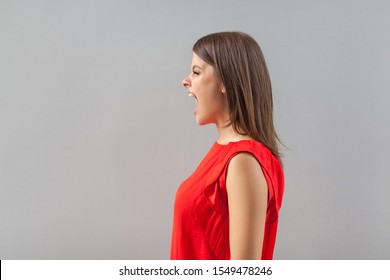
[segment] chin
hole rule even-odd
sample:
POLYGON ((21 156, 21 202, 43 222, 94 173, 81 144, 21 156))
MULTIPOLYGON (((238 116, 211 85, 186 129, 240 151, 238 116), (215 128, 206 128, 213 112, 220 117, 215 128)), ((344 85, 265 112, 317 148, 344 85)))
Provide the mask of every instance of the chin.
POLYGON ((201 126, 208 124, 207 123, 200 121, 197 120, 197 124, 201 126))
POLYGON ((198 125, 202 126, 205 125, 213 123, 212 121, 202 118, 198 117, 196 119, 198 125))

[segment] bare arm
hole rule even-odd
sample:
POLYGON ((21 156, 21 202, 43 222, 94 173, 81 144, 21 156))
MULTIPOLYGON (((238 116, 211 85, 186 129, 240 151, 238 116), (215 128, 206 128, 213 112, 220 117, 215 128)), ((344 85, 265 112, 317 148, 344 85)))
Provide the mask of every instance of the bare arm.
POLYGON ((268 189, 266 180, 262 171, 260 165, 254 156, 248 153, 239 153, 230 160, 227 173, 226 184, 228 195, 229 215, 230 247, 231 259, 260 259, 261 257, 267 206, 268 194, 268 189))

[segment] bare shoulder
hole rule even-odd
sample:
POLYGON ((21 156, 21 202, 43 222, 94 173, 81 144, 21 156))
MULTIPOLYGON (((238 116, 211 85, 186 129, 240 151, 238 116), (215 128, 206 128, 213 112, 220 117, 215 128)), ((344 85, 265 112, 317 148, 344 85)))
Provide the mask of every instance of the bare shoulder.
POLYGON ((263 193, 267 191, 267 183, 260 164, 253 154, 246 152, 241 152, 237 154, 230 160, 227 171, 226 180, 227 185, 226 186, 228 192, 234 192, 238 189, 240 189, 240 193, 244 189, 251 190, 251 192, 259 192, 261 189, 263 193))
POLYGON ((233 166, 235 168, 246 167, 250 167, 252 166, 257 168, 259 167, 259 163, 253 154, 252 154, 248 152, 241 152, 232 157, 232 158, 230 161, 229 166, 233 166))
POLYGON ((253 154, 252 154, 248 152, 241 152, 237 154, 230 160, 230 162, 228 166, 228 174, 232 175, 246 178, 255 176, 256 177, 264 177, 260 164, 253 154))

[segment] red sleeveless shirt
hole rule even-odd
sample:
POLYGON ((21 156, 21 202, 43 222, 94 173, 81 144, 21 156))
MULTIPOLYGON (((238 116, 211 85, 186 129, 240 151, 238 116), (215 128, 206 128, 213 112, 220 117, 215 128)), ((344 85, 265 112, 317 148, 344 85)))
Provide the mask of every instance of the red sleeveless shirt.
POLYGON ((284 187, 284 177, 280 162, 270 151, 267 147, 254 140, 242 140, 238 142, 231 142, 226 145, 215 143, 192 175, 181 184, 177 191, 175 200, 173 228, 170 259, 202 260, 213 259, 219 260, 230 259, 229 236, 229 221, 228 202, 226 186, 226 173, 229 162, 234 155, 241 152, 251 153, 259 162, 268 185, 268 201, 262 253, 262 259, 272 259, 276 237, 278 221, 278 215, 282 202, 284 187))

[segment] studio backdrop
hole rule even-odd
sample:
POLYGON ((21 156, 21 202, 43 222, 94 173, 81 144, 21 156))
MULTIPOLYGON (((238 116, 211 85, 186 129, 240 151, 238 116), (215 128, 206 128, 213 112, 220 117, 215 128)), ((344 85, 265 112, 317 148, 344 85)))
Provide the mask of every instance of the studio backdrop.
POLYGON ((286 183, 274 257, 278 259, 390 259, 390 174, 389 170, 390 116, 390 1, 361 0, 301 1, 189 1, 177 0, 161 1, 89 0, 71 1, 49 0, 0 0, 0 259, 169 259, 174 197, 177 188, 195 169, 218 136, 214 126, 198 126, 192 114, 195 104, 181 85, 182 80, 190 71, 193 43, 203 35, 221 31, 244 31, 254 37, 262 47, 269 69, 273 86, 275 124, 281 140, 287 147, 282 149, 286 183))

